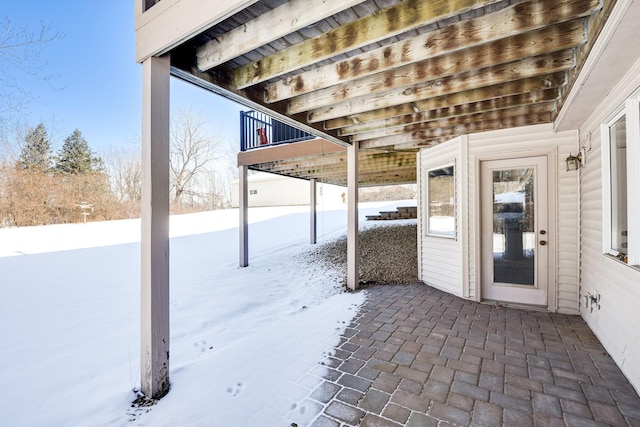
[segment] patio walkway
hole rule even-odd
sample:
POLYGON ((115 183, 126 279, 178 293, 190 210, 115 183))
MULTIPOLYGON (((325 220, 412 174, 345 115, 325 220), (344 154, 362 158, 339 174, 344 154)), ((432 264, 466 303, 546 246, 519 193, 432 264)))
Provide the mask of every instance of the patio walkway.
POLYGON ((378 286, 365 289, 367 299, 353 323, 346 329, 338 346, 328 351, 329 356, 316 371, 318 384, 304 401, 288 414, 291 425, 340 426, 475 426, 640 426, 640 398, 585 323, 580 317, 498 307, 466 301, 422 284, 397 286, 378 286))

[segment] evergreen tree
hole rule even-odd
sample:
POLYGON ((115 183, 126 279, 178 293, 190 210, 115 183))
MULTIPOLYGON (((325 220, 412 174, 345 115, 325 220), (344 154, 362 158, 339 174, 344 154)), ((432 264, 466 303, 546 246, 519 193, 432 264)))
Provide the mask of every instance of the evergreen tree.
POLYGON ((30 129, 25 139, 25 143, 22 148, 20 156, 17 163, 19 168, 26 169, 37 169, 43 171, 47 171, 51 166, 51 147, 46 130, 43 124, 41 123, 34 129, 30 129))
POLYGON ((90 148, 86 140, 77 128, 70 136, 66 138, 57 156, 55 169, 63 173, 74 174, 84 174, 103 170, 103 163, 101 159, 95 156, 93 152, 90 148))

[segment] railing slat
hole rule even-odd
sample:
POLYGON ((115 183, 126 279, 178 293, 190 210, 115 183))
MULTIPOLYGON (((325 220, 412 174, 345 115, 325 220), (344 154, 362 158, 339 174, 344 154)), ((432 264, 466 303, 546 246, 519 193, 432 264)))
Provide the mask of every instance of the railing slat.
POLYGON ((241 111, 240 118, 241 151, 243 151, 266 146, 296 142, 315 138, 313 135, 278 121, 263 113, 255 111, 241 111))

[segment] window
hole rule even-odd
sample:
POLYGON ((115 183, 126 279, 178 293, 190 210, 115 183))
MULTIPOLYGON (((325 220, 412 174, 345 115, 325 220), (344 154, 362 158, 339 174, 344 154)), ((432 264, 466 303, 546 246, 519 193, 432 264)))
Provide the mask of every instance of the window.
POLYGON ((456 193, 455 170, 454 165, 449 165, 438 168, 427 170, 427 213, 428 217, 427 222, 427 235, 451 238, 456 238, 456 193))
POLYGON ((258 190, 250 190, 249 193, 251 195, 256 195, 258 194, 258 190))
POLYGON ((611 237, 610 248, 615 251, 621 254, 627 254, 628 250, 627 237, 628 233, 627 226, 627 168, 626 117, 624 115, 609 127, 610 153, 610 161, 611 221, 611 237))
POLYGON ((640 204, 640 175, 637 171, 640 167, 640 90, 626 102, 624 106, 601 127, 602 143, 603 190, 603 252, 609 254, 630 265, 640 265, 640 224, 638 220, 638 208, 640 204))

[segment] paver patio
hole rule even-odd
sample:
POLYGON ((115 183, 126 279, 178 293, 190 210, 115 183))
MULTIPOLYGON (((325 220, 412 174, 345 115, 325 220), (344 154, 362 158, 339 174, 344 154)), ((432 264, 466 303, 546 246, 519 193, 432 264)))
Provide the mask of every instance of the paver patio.
MULTIPOLYGON (((494 306, 466 301, 422 284, 396 286, 375 286, 366 289, 367 298, 353 322, 344 332, 338 345, 327 352, 328 356, 315 373, 322 377, 301 406, 309 409, 304 418, 312 427, 345 426, 472 426, 640 426, 640 398, 581 317, 494 306)), ((305 426, 295 410, 288 415, 292 425, 305 426)))

